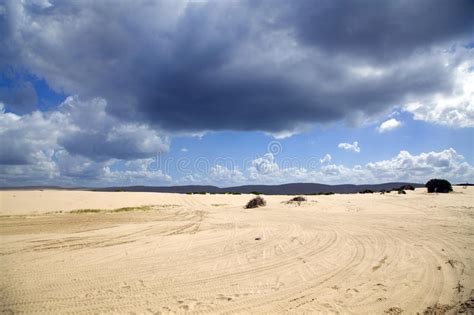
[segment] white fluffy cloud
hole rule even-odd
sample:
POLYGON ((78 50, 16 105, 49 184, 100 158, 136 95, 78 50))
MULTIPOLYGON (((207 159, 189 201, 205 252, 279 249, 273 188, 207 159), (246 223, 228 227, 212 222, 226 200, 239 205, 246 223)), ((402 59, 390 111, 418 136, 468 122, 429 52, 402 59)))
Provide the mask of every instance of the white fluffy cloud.
MULTIPOLYGON (((413 114, 413 119, 430 122, 456 128, 461 128, 474 127, 474 49, 461 49, 462 59, 466 60, 458 65, 453 73, 454 88, 448 93, 437 93, 413 102, 409 102, 404 106, 404 110, 413 114)), ((445 63, 448 67, 455 60, 445 59, 445 63)), ((449 55, 453 58, 452 54, 449 55)))
POLYGON ((381 133, 382 133, 390 131, 397 129, 402 126, 402 122, 394 118, 392 118, 384 122, 378 127, 378 131, 381 133))
POLYGON ((360 148, 357 141, 354 141, 353 144, 347 143, 340 143, 338 146, 338 148, 346 150, 351 151, 358 153, 360 153, 360 148))
POLYGON ((324 164, 328 163, 332 160, 332 156, 330 154, 326 154, 323 158, 319 160, 321 164, 324 164))
POLYGON ((230 185, 244 182, 246 179, 243 173, 239 169, 235 168, 229 168, 225 166, 221 165, 216 165, 210 168, 210 178, 211 182, 216 183, 216 182, 221 184, 230 185))
POLYGON ((454 149, 450 148, 440 152, 434 152, 422 153, 418 155, 412 155, 406 151, 402 151, 395 157, 389 160, 385 160, 377 162, 369 163, 366 166, 367 171, 369 171, 372 177, 381 181, 392 180, 398 180, 425 181, 426 179, 436 177, 448 178, 455 182, 468 181, 472 181, 474 177, 474 168, 467 162, 463 156, 458 153, 454 149))
POLYGON ((83 102, 76 97, 68 97, 57 109, 49 112, 36 111, 29 114, 21 115, 6 112, 1 107, 0 116, 0 172, 2 185, 31 184, 44 184, 49 181, 60 184, 77 185, 91 181, 98 183, 104 183, 111 179, 122 179, 121 183, 132 177, 139 178, 147 176, 151 179, 167 181, 168 177, 163 173, 129 169, 131 161, 142 161, 168 149, 168 139, 159 135, 157 131, 143 124, 124 123, 109 115, 106 110, 108 104, 101 98, 83 102), (126 161, 124 171, 112 171, 111 166, 119 160, 126 161))
MULTIPOLYGON (((467 162, 464 157, 451 148, 438 152, 430 152, 413 155, 406 151, 401 151, 396 157, 386 160, 371 162, 364 165, 357 165, 353 167, 348 167, 344 165, 325 163, 316 168, 311 167, 295 166, 281 167, 272 154, 268 153, 261 157, 253 160, 250 166, 244 171, 234 170, 218 165, 210 170, 210 174, 194 174, 183 177, 181 183, 200 183, 204 182, 221 186, 232 184, 279 184, 295 182, 316 182, 330 184, 345 184, 349 183, 356 184, 377 183, 397 181, 402 181, 424 183, 432 178, 445 178, 454 183, 474 181, 474 167, 467 162)), ((280 164, 289 164, 282 160, 280 164)))
POLYGON ((252 173, 259 174, 270 174, 274 172, 279 170, 279 166, 278 165, 275 161, 274 157, 272 153, 268 153, 261 157, 256 159, 252 161, 252 165, 250 169, 252 173))

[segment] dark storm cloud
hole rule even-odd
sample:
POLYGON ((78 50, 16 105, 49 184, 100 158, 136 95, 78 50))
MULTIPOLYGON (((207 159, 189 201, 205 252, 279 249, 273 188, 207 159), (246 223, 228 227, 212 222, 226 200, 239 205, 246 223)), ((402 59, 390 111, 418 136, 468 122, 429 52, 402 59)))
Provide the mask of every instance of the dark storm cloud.
MULTIPOLYGON (((22 66, 46 80, 53 88, 86 98, 101 97, 107 100, 107 112, 124 121, 139 121, 172 131, 227 130, 257 130, 276 132, 293 129, 302 124, 323 123, 341 120, 352 122, 379 115, 393 107, 434 93, 449 93, 453 88, 453 70, 461 60, 452 60, 448 67, 439 55, 440 50, 453 49, 466 42, 474 24, 474 3, 469 0, 439 1, 216 1, 202 2, 154 1, 44 1, 23 5, 16 1, 8 2, 0 19, 0 29, 6 36, 0 43, 9 48, 0 53, 6 62, 22 66)), ((72 151, 81 149, 77 144, 89 137, 86 133, 61 141, 72 151)), ((84 156, 95 154, 83 149, 84 156)))
POLYGON ((392 62, 399 58, 407 57, 418 49, 422 51, 428 48, 433 44, 440 44, 473 35, 474 31, 474 1, 464 0, 445 1, 441 0, 430 0, 370 1, 365 0, 347 1, 327 1, 319 1, 317 6, 314 1, 296 1, 287 4, 286 11, 282 11, 278 20, 283 27, 292 28, 297 33, 298 39, 308 45, 313 45, 334 54, 344 54, 365 59, 377 60, 381 62, 392 62))

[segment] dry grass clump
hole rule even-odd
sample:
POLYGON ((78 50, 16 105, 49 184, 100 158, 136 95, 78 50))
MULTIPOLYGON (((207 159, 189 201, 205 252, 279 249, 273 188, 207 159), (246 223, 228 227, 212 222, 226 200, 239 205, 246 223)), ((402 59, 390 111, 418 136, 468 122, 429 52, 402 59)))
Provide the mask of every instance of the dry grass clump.
POLYGON ((261 207, 266 205, 266 202, 262 197, 258 196, 252 199, 246 204, 245 208, 248 209, 254 208, 261 207))
POLYGON ((73 210, 68 213, 75 214, 92 213, 99 213, 103 211, 102 209, 80 209, 76 210, 73 210))
POLYGON ((139 211, 146 211, 151 210, 154 208, 152 206, 148 205, 144 206, 132 207, 126 207, 109 210, 103 209, 80 209, 69 211, 70 214, 78 214, 97 213, 116 213, 120 212, 139 211))

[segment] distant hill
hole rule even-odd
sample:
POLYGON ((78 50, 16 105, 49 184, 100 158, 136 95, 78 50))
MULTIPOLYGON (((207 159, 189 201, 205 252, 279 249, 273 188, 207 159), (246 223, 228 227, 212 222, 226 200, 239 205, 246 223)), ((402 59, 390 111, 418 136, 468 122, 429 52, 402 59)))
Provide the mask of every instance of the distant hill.
POLYGON ((356 193, 368 189, 373 191, 388 190, 395 189, 405 185, 411 185, 415 187, 424 187, 424 184, 400 182, 392 182, 391 183, 352 185, 353 184, 329 185, 314 183, 296 183, 277 185, 247 185, 221 188, 216 186, 204 185, 170 186, 136 186, 92 188, 82 187, 68 188, 56 186, 34 186, 12 187, 1 187, 0 190, 14 189, 25 190, 52 189, 79 190, 104 191, 148 192, 188 193, 198 192, 217 193, 246 193, 257 192, 269 195, 300 194, 337 193, 356 193))
POLYGON ((403 185, 411 185, 415 187, 423 187, 423 184, 400 182, 392 182, 390 183, 354 185, 350 184, 336 185, 329 185, 313 183, 295 183, 279 185, 247 185, 221 188, 214 186, 197 185, 179 186, 138 186, 116 187, 111 187, 88 189, 86 190, 103 191, 123 191, 146 192, 160 192, 183 193, 201 192, 216 193, 246 193, 257 192, 268 195, 291 194, 310 194, 327 193, 331 192, 336 193, 355 193, 367 189, 375 191, 396 189, 403 185))

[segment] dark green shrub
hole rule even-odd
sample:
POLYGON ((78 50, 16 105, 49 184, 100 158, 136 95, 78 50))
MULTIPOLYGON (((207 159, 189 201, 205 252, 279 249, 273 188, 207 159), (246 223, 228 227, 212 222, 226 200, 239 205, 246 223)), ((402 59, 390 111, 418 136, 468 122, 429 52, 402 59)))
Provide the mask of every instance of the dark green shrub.
POLYGON ((404 185, 400 187, 399 190, 415 190, 415 187, 411 185, 404 185))
POLYGON ((290 199, 290 200, 285 203, 288 204, 294 204, 301 205, 302 202, 306 202, 308 200, 305 197, 301 196, 297 196, 290 199))
POLYGON ((266 204, 266 202, 262 197, 258 196, 252 199, 246 204, 245 208, 248 209, 255 208, 263 206, 267 205, 266 204))
POLYGON ((289 200, 289 202, 302 202, 307 201, 305 197, 301 196, 296 196, 298 197, 295 197, 289 200))
POLYGON ((360 194, 373 193, 373 191, 369 189, 365 189, 365 190, 359 192, 360 194))
POLYGON ((424 185, 427 189, 428 193, 432 193, 436 192, 437 193, 448 193, 452 191, 453 191, 452 186, 450 182, 444 179, 431 179, 424 185))

